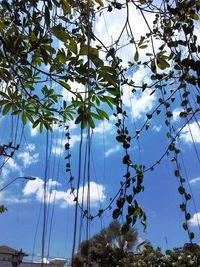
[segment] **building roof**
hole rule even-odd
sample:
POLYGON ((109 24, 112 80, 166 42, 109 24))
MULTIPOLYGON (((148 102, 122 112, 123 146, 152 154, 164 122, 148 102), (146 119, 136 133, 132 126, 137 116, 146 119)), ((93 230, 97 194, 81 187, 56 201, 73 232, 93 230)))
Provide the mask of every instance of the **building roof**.
POLYGON ((26 253, 22 251, 22 249, 19 251, 10 247, 6 246, 0 246, 0 254, 6 254, 15 255, 19 253, 23 254, 23 256, 28 256, 28 254, 26 254, 26 253))

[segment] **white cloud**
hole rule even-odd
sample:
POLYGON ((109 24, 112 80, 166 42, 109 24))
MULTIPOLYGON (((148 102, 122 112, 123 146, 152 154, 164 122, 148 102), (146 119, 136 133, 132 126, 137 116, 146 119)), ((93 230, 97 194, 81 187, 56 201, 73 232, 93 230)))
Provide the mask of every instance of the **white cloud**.
POLYGON ((198 124, 200 124, 200 120, 197 125, 196 121, 186 125, 183 129, 180 134, 180 138, 185 142, 188 143, 188 144, 193 142, 194 141, 196 143, 200 143, 200 130, 198 124))
POLYGON ((20 168, 17 164, 13 158, 9 158, 9 159, 6 163, 2 169, 2 174, 3 178, 5 178, 12 173, 16 172, 20 172, 20 168))
POLYGON ((39 126, 38 126, 34 128, 32 128, 32 125, 29 121, 29 127, 31 136, 34 137, 39 133, 39 126))
POLYGON ((115 122, 113 123, 114 126, 114 123, 116 123, 118 119, 123 119, 123 116, 120 114, 119 114, 116 116, 114 116, 113 114, 109 117, 109 121, 115 122))
POLYGON ((152 129, 152 130, 156 132, 160 132, 162 128, 162 125, 158 126, 154 125, 152 129))
POLYGON ((196 212, 190 220, 190 224, 193 226, 198 226, 200 223, 200 212, 197 213, 196 212))
POLYGON ((94 128, 93 132, 96 133, 100 134, 108 132, 112 132, 113 130, 113 123, 111 123, 107 121, 102 121, 94 128))
MULTIPOLYGON (((89 189, 90 187, 90 204, 91 206, 95 206, 99 204, 99 202, 103 202, 106 198, 105 193, 105 189, 103 185, 95 183, 96 182, 91 181, 90 184, 89 189)), ((74 190, 73 194, 71 193, 71 189, 69 189, 65 192, 61 191, 57 191, 55 196, 56 200, 57 200, 61 201, 60 206, 60 207, 64 208, 68 206, 69 205, 74 205, 75 203, 74 198, 77 197, 77 190, 74 190)), ((83 198, 83 203, 85 204, 87 203, 88 189, 88 185, 83 186, 85 187, 81 187, 79 188, 79 192, 78 199, 79 203, 81 203, 83 198)))
POLYGON ((5 195, 5 192, 1 192, 0 195, 0 199, 1 203, 3 203, 8 202, 17 204, 20 203, 27 203, 28 201, 27 199, 23 199, 20 197, 18 198, 13 196, 9 196, 5 195))
MULTIPOLYGON (((39 178, 36 178, 38 179, 32 181, 28 181, 23 190, 23 194, 26 196, 28 196, 32 194, 35 194, 37 196, 42 194, 43 196, 43 189, 44 181, 39 178)), ((39 198, 40 200, 40 197, 39 198)))
MULTIPOLYGON (((74 190, 73 195, 71 192, 71 188, 66 191, 56 190, 51 188, 61 184, 57 182, 50 179, 50 184, 47 184, 47 190, 46 197, 47 195, 47 199, 51 204, 55 198, 55 203, 59 205, 61 208, 65 208, 68 206, 74 205, 75 203, 74 199, 77 195, 77 190, 74 190)), ((31 196, 31 195, 35 196, 35 197, 37 201, 41 202, 43 201, 44 187, 44 181, 39 178, 35 179, 37 180, 32 181, 28 181, 26 185, 23 190, 23 193, 25 197, 31 196)), ((96 206, 99 202, 103 202, 106 198, 105 193, 105 189, 103 185, 95 183, 96 182, 91 181, 90 184, 90 205, 92 206, 96 206)), ((81 203, 83 197, 83 201, 85 205, 87 201, 87 197, 88 187, 87 185, 79 188, 79 194, 78 198, 80 203, 81 203)))
MULTIPOLYGON (((80 141, 81 137, 81 135, 71 135, 69 140, 71 148, 72 147, 73 147, 76 142, 80 141)), ((63 148, 66 143, 66 140, 64 139, 59 139, 57 141, 57 145, 59 146, 63 146, 63 148)), ((85 139, 85 134, 83 136, 85 139)))
MULTIPOLYGON (((104 201, 106 197, 104 192, 105 190, 104 186, 91 181, 90 184, 90 202, 91 206, 93 206, 99 203, 104 201)), ((88 188, 87 184, 84 188, 82 187, 80 187, 79 192, 79 202, 81 202, 83 196, 83 202, 86 204, 87 202, 88 188), (83 193, 84 194, 84 198, 83 195, 83 193)), ((75 193, 76 195, 76 192, 75 193)))
MULTIPOLYGON (((58 156, 61 154, 63 154, 65 150, 66 139, 58 138, 60 139, 55 140, 54 144, 52 148, 52 153, 58 156)), ((81 135, 73 135, 73 133, 70 137, 69 141, 70 145, 70 148, 73 148, 77 142, 79 142, 81 139, 81 135)), ((83 138, 87 137, 85 136, 87 135, 83 134, 83 138)))
POLYGON ((57 156, 62 155, 63 154, 65 150, 64 147, 58 146, 53 146, 52 149, 52 153, 56 155, 57 156))
POLYGON ((133 73, 132 80, 134 81, 136 85, 141 85, 143 83, 151 84, 152 82, 151 78, 150 80, 151 72, 149 69, 142 66, 141 66, 133 73))
POLYGON ((21 159, 25 168, 38 162, 39 160, 39 153, 36 153, 31 155, 29 152, 25 151, 25 152, 18 153, 17 156, 20 160, 21 159))
MULTIPOLYGON (((126 8, 121 10, 114 10, 111 12, 107 12, 103 15, 98 18, 95 29, 95 33, 99 38, 105 46, 109 47, 110 45, 114 44, 119 37, 124 26, 124 22, 126 19, 126 8)), ((139 119, 146 113, 151 111, 156 100, 156 94, 150 95, 152 91, 147 89, 141 94, 138 90, 135 94, 130 91, 133 89, 127 86, 123 86, 123 104, 127 107, 131 109, 131 114, 135 119, 139 119)), ((145 36, 145 33, 149 32, 148 26, 146 22, 134 5, 130 5, 129 10, 129 14, 131 31, 133 35, 136 42, 140 40, 141 36, 145 36), (135 25, 139 25, 139 27, 135 27, 135 25)), ((141 86, 142 83, 147 83, 149 86, 152 82, 151 78, 151 70, 147 67, 142 65, 137 68, 134 67, 132 71, 129 67, 126 75, 137 85, 141 86)), ((122 64, 124 68, 128 66, 128 61, 133 62, 135 51, 134 45, 128 45, 118 51, 120 58, 124 58, 122 64)), ((139 60, 146 61, 150 60, 146 53, 152 53, 152 45, 149 41, 147 49, 138 49, 139 55, 139 60)), ((117 44, 123 46, 128 42, 127 37, 126 31, 125 30, 120 39, 120 43, 117 44)), ((145 18, 150 26, 152 23, 155 18, 154 14, 149 13, 145 15, 145 18)), ((153 44, 155 53, 157 53, 162 41, 154 39, 153 44)))
POLYGON ((107 157, 110 156, 110 155, 115 153, 120 150, 120 146, 118 144, 116 147, 108 149, 105 153, 106 158, 107 157))
POLYGON ((199 182, 200 182, 200 177, 196 177, 198 178, 194 178, 189 181, 190 184, 195 184, 199 182))
POLYGON ((173 120, 176 121, 180 120, 180 116, 179 115, 181 111, 182 113, 183 109, 179 108, 175 108, 177 109, 174 109, 173 113, 172 111, 173 116, 173 120))
POLYGON ((124 89, 123 101, 124 105, 131 108, 131 113, 134 119, 140 119, 142 116, 143 115, 151 111, 155 102, 156 98, 155 94, 149 95, 151 94, 151 90, 145 90, 142 94, 138 92, 137 92, 134 94, 130 92, 130 88, 126 87, 127 91, 127 93, 124 89))
MULTIPOLYGON (((69 85, 71 89, 69 89, 73 92, 84 92, 86 90, 84 85, 75 81, 73 82, 69 80, 68 80, 67 84, 69 85)), ((76 96, 68 90, 64 88, 62 91, 62 93, 61 93, 63 97, 63 99, 69 102, 71 102, 73 96, 74 97, 76 96)))
POLYGON ((47 184, 48 187, 51 188, 57 186, 55 187, 60 186, 62 185, 57 181, 50 179, 49 180, 47 184))
MULTIPOLYGON (((98 17, 95 27, 95 33, 99 38, 105 46, 109 46, 113 44, 119 37, 124 26, 124 21, 125 23, 127 15, 126 13, 126 9, 119 10, 115 9, 111 12, 106 12, 101 16, 98 17)), ((148 33, 148 27, 146 21, 142 17, 140 12, 139 12, 134 5, 129 5, 129 14, 131 31, 133 34, 136 41, 138 41, 143 34, 143 37, 147 31, 148 33)), ((132 45, 126 46, 119 51, 121 57, 123 53, 123 58, 128 61, 132 61, 134 56, 135 52, 132 45)), ((147 58, 145 54, 151 49, 151 45, 149 43, 149 49, 139 49, 140 59, 147 58)), ((122 35, 120 41, 119 46, 128 43, 127 36, 127 32, 125 31, 122 35)), ((152 21, 155 19, 154 14, 149 13, 144 15, 150 25, 152 25, 152 21)), ((156 43, 155 39, 154 46, 157 47, 156 43)))
POLYGON ((33 144, 28 144, 25 149, 29 151, 34 151, 35 149, 35 145, 33 144))
POLYGON ((79 126, 73 122, 76 122, 73 120, 69 120, 71 121, 67 121, 65 125, 61 124, 61 126, 59 123, 55 123, 53 126, 53 130, 56 131, 63 132, 64 130, 64 126, 69 126, 70 131, 75 129, 79 126))
MULTIPOLYGON (((116 9, 111 12, 106 12, 101 16, 98 17, 95 27, 95 33, 105 46, 109 47, 115 43, 118 39, 118 45, 123 47, 117 51, 120 58, 123 58, 122 66, 125 68, 128 67, 128 61, 132 62, 134 57, 135 51, 134 44, 125 45, 129 42, 126 31, 122 34, 123 27, 127 17, 126 8, 119 10, 116 9)), ((129 18, 131 31, 137 44, 141 37, 141 36, 145 36, 146 33, 149 32, 148 25, 152 25, 152 23, 155 18, 154 13, 149 13, 145 14, 145 21, 138 9, 133 5, 129 5, 129 18)), ((137 86, 146 75, 146 81, 150 81, 150 69, 146 68, 146 69, 141 66, 140 70, 135 73, 133 80, 137 86)), ((149 40, 148 47, 144 49, 138 49, 139 55, 139 60, 144 61, 148 61, 149 57, 145 53, 153 53, 152 44, 149 40)), ((156 54, 158 50, 162 43, 160 40, 154 38, 153 43, 153 47, 156 54)), ((100 50, 100 55, 105 58, 105 53, 103 54, 100 50)))
MULTIPOLYGON (((71 149, 73 147, 74 147, 75 144, 81 140, 81 135, 74 135, 70 136, 71 138, 69 141, 71 149)), ((84 133, 83 138, 85 138, 86 137, 84 133)))

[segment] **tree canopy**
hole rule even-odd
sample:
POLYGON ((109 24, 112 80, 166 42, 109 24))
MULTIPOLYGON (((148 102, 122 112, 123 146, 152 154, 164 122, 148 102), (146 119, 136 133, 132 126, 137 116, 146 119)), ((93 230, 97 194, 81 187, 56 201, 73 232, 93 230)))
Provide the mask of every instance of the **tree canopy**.
POLYGON ((152 266, 185 266, 183 267, 192 266, 198 266, 199 264, 200 257, 199 250, 199 246, 196 244, 185 244, 184 247, 172 250, 167 250, 166 253, 163 253, 160 248, 154 249, 150 244, 147 248, 143 253, 132 255, 130 254, 125 257, 119 262, 119 266, 130 267, 136 266, 135 267, 139 266, 143 267, 148 266, 154 267, 152 266))
POLYGON ((129 252, 132 251, 133 247, 136 245, 138 236, 137 231, 133 229, 129 229, 129 230, 126 234, 122 235, 121 231, 121 227, 120 222, 114 221, 109 224, 108 228, 103 229, 97 234, 87 241, 83 241, 80 245, 79 251, 75 255, 74 260, 74 266, 83 266, 84 262, 90 263, 91 262, 100 262, 101 266, 116 266, 121 259, 129 252))

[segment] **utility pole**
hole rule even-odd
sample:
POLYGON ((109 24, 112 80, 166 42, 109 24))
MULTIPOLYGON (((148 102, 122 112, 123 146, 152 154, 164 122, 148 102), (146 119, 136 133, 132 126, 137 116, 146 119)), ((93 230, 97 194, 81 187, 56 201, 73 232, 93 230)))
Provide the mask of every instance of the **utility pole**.
POLYGON ((3 156, 11 158, 13 157, 15 151, 18 150, 19 146, 20 145, 14 146, 13 147, 12 143, 11 141, 8 145, 4 144, 5 145, 0 145, 0 156, 3 156))

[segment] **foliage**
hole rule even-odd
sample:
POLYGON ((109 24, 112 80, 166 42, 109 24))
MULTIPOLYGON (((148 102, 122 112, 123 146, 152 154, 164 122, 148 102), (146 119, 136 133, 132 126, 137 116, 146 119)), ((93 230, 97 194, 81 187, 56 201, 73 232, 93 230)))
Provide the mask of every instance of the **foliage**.
POLYGON ((0 205, 0 213, 3 213, 7 211, 7 209, 4 205, 0 205))
MULTIPOLYGON (((113 212, 113 218, 117 220, 125 211, 126 215, 126 221, 122 228, 123 233, 128 232, 130 227, 139 219, 146 228, 146 215, 137 200, 137 195, 144 191, 143 181, 145 172, 153 170, 161 161, 165 155, 171 155, 175 170, 174 174, 180 184, 178 191, 183 199, 180 208, 184 215, 183 227, 188 233, 190 240, 194 239, 194 235, 189 229, 188 222, 191 216, 187 209, 187 204, 191 197, 185 188, 185 179, 180 171, 179 160, 180 151, 176 141, 183 128, 192 121, 198 122, 197 114, 199 110, 200 97, 199 93, 200 79, 199 56, 200 48, 195 26, 199 21, 200 1, 166 0, 162 1, 163 5, 157 5, 157 1, 148 0, 132 1, 84 1, 49 0, 45 1, 33 0, 12 1, 3 0, 0 4, 0 79, 1 83, 0 100, 1 114, 5 116, 9 114, 20 117, 24 126, 29 120, 33 128, 39 126, 41 133, 44 128, 51 131, 53 123, 58 122, 65 123, 69 120, 73 120, 83 129, 87 127, 94 129, 96 120, 110 119, 104 108, 105 104, 115 111, 117 134, 116 139, 122 146, 125 152, 122 162, 126 170, 118 192, 106 208, 101 211, 98 216, 116 200, 116 207, 113 212), (144 131, 148 129, 152 119, 163 113, 163 122, 167 129, 168 148, 156 162, 147 167, 134 161, 128 153, 134 139, 138 139, 144 131), (146 119, 143 125, 133 133, 126 128, 126 121, 128 114, 123 105, 123 95, 127 86, 133 95, 137 92, 153 94, 157 95, 157 107, 150 113, 146 114, 146 119), (112 12, 117 11, 121 12, 125 10, 127 15, 121 32, 111 46, 106 46, 95 34, 93 27, 93 21, 104 12, 112 12), (138 39, 133 34, 129 12, 133 7, 139 11, 145 22, 148 30, 138 39), (132 68, 142 68, 149 69, 150 82, 138 84, 127 73, 132 68), (127 41, 126 46, 131 46, 134 52, 132 60, 126 64, 120 57, 120 41, 125 33, 127 41), (183 110, 179 113, 182 123, 180 129, 174 130, 172 123, 172 107, 174 103, 183 110), (73 96, 71 102, 64 101, 62 89, 73 96), (155 16, 152 26, 148 22, 146 16, 149 12, 155 16), (76 86, 83 85, 85 90, 81 93, 76 86), (151 51, 142 56, 147 48, 151 51), (156 49, 156 39, 160 46, 156 49)), ((89 214, 87 218, 95 218, 89 214)))
POLYGON ((87 241, 83 241, 80 245, 80 248, 78 252, 75 256, 73 261, 75 266, 82 266, 84 262, 100 262, 102 266, 116 266, 119 260, 123 258, 133 247, 136 243, 137 239, 137 232, 133 229, 129 230, 124 236, 121 232, 121 225, 116 221, 112 221, 108 227, 102 230, 97 234, 87 241))
POLYGON ((143 267, 150 266, 148 267, 166 266, 168 267, 173 266, 180 266, 184 267, 193 266, 199 266, 200 262, 200 250, 199 245, 195 244, 191 244, 187 245, 187 243, 183 248, 171 250, 166 251, 166 254, 163 254, 160 249, 160 248, 155 249, 151 246, 148 247, 143 253, 134 255, 132 254, 126 255, 128 256, 124 258, 119 262, 119 266, 128 267, 134 267, 132 266, 139 267, 143 267))
MULTIPOLYGON (((148 266, 151 267, 164 266, 168 267, 175 266, 180 266, 184 267, 193 266, 199 266, 200 262, 200 249, 199 245, 195 244, 186 244, 181 248, 176 248, 172 250, 167 250, 166 253, 163 253, 160 248, 154 249, 151 244, 148 243, 143 252, 138 253, 134 253, 129 251, 119 254, 120 251, 115 249, 111 250, 111 247, 101 248, 102 253, 97 254, 93 254, 93 257, 90 257, 95 250, 98 243, 91 243, 84 241, 81 245, 80 251, 76 255, 74 259, 75 266, 82 266, 83 262, 87 262, 88 260, 94 262, 99 262, 101 266, 108 266, 131 267, 144 267, 148 266), (88 251, 90 256, 88 258, 88 251), (93 252, 93 246, 95 247, 93 252)), ((101 243, 100 239, 95 241, 97 241, 101 243)))
POLYGON ((0 8, 0 16, 1 20, 0 27, 0 78, 2 83, 1 98, 2 115, 6 115, 10 111, 12 115, 20 115, 24 126, 28 120, 32 123, 33 127, 39 126, 41 132, 44 128, 52 130, 52 124, 59 119, 64 122, 73 118, 74 110, 76 110, 77 114, 75 123, 81 123, 81 127, 85 128, 88 122, 93 129, 94 125, 93 119, 101 119, 108 118, 107 114, 99 108, 101 101, 111 106, 115 103, 116 97, 120 94, 114 82, 116 75, 112 67, 106 66, 102 60, 98 57, 98 49, 87 43, 88 41, 87 31, 88 23, 85 12, 90 12, 91 6, 83 2, 81 5, 72 0, 70 4, 66 1, 23 1, 2 1, 0 8), (75 96, 70 104, 65 102, 58 108, 58 103, 62 96, 57 88, 62 88, 75 96), (75 88, 70 87, 69 82, 76 82, 79 84, 90 86, 90 91, 87 96, 82 96, 86 92, 78 93, 75 88), (89 60, 93 62, 93 68, 88 68, 89 60), (66 27, 68 23, 72 24, 70 28, 66 27), (69 22, 75 18, 76 23, 69 22), (111 94, 104 95, 106 86, 106 92, 111 94))

